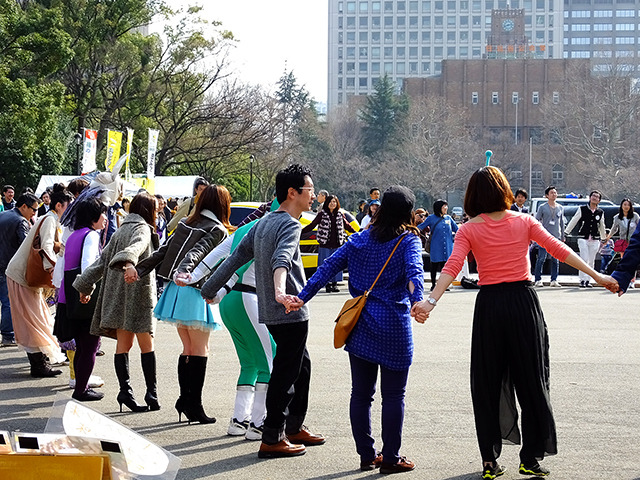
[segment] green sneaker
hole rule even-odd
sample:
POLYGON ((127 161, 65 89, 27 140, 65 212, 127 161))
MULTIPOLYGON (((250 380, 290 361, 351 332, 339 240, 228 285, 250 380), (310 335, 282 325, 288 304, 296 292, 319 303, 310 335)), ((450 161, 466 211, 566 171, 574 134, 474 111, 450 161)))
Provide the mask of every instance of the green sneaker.
POLYGON ((535 463, 527 465, 521 463, 519 467, 519 473, 523 475, 532 476, 546 476, 550 474, 549 470, 543 467, 536 461, 535 463))
POLYGON ((500 465, 496 462, 492 465, 484 465, 483 467, 482 480, 493 480, 499 476, 503 475, 506 471, 506 467, 500 465))

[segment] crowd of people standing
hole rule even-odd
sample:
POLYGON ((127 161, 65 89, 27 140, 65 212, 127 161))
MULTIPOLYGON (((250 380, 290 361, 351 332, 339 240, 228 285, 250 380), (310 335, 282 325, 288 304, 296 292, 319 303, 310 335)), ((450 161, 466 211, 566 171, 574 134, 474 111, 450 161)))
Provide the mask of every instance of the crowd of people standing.
POLYGON ((277 173, 274 198, 237 229, 229 224, 231 196, 226 187, 197 179, 193 195, 175 212, 168 212, 163 198, 141 191, 130 201, 125 215, 117 216, 114 205, 123 201, 116 177, 110 183, 59 185, 39 198, 27 191, 14 200, 14 187, 2 189, 4 213, 0 213, 0 298, 2 302, 2 345, 19 345, 26 353, 34 378, 61 375, 56 365, 64 362, 60 341, 73 343, 75 375, 73 398, 81 402, 102 400, 91 376, 102 337, 115 339, 114 372, 120 389, 115 401, 135 413, 161 409, 154 344, 157 320, 174 325, 183 348, 177 360, 177 415, 206 425, 217 420, 205 413, 202 401, 211 332, 221 328, 219 318, 230 332, 240 363, 234 408, 227 433, 261 441, 258 454, 262 458, 297 456, 327 440, 304 425, 310 401, 311 357, 306 347, 309 331, 309 302, 322 289, 337 293, 344 269, 349 271, 348 289, 351 296, 367 295, 367 302, 346 344, 351 372, 350 424, 361 469, 390 474, 414 470, 415 463, 401 455, 406 387, 414 352, 412 318, 424 324, 473 251, 478 268, 480 290, 477 296, 472 329, 471 394, 484 479, 492 480, 506 471, 499 461, 503 440, 521 444, 519 473, 541 477, 550 473, 539 461, 557 452, 556 432, 550 397, 548 333, 536 291, 546 255, 555 258, 550 282, 557 282, 557 259, 579 269, 584 289, 594 282, 622 295, 628 287, 640 262, 639 218, 629 199, 623 200, 609 235, 604 230, 604 216, 597 207, 602 195, 594 190, 566 227, 554 186, 545 191, 548 201, 534 217, 525 212, 526 191, 513 192, 501 169, 488 166, 475 171, 468 183, 463 205, 470 220, 459 226, 448 213, 448 202, 436 200, 432 215, 416 207, 415 196, 407 187, 371 188, 369 201, 362 204, 360 227, 352 225, 337 196, 321 190, 316 198, 311 170, 296 163, 277 173), (626 254, 612 278, 593 269, 594 246, 618 233, 626 254), (299 244, 301 234, 316 228, 319 247, 318 270, 306 281, 299 244), (131 384, 130 351, 137 341, 146 389, 143 403, 137 403, 131 384), (371 407, 379 375, 382 400, 382 447, 378 449, 372 433, 371 407), (424 294, 423 233, 428 233, 431 293, 424 294), (40 267, 50 280, 33 283, 32 251, 37 248, 41 257, 40 267), (563 243, 564 236, 578 226, 580 257, 563 243), (319 206, 315 219, 303 229, 298 218, 318 200, 319 206), (539 251, 532 284, 528 251, 533 242, 539 251), (47 299, 58 297, 57 316, 52 316, 47 299), (520 405, 522 434, 519 427, 516 394, 520 405), (53 271, 61 270, 57 285, 53 271))

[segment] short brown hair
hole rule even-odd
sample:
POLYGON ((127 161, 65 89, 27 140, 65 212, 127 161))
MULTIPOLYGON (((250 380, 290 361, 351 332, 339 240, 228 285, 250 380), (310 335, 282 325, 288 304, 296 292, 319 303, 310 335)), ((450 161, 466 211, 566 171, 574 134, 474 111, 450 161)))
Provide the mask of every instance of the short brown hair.
POLYGON ((130 213, 134 213, 139 215, 151 226, 155 229, 156 221, 157 199, 152 195, 146 192, 141 192, 136 195, 131 202, 130 207, 130 213))
POLYGON ((465 195, 464 204, 464 210, 470 217, 474 217, 482 213, 490 213, 509 209, 515 200, 514 196, 508 181, 504 174, 499 168, 492 166, 479 168, 470 178, 465 195))

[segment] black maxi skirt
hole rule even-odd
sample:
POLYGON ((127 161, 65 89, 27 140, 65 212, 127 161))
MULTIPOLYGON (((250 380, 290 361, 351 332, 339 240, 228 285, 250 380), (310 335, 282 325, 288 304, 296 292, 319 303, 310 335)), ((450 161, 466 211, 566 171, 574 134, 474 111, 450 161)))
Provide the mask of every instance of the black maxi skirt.
POLYGON ((519 458, 524 461, 538 460, 557 453, 557 442, 555 424, 550 400, 549 365, 549 345, 547 328, 536 292, 529 281, 482 286, 476 298, 472 335, 471 362, 471 389, 478 443, 483 461, 493 461, 500 456, 502 443, 521 444, 515 394, 522 410, 522 447, 519 458))

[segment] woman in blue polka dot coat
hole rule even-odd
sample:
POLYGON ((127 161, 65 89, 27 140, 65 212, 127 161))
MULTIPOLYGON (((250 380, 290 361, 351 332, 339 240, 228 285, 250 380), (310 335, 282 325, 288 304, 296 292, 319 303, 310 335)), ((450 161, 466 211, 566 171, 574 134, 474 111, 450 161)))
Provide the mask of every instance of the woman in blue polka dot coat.
POLYGON ((382 473, 394 473, 414 469, 414 463, 399 455, 404 415, 404 398, 409 369, 413 354, 412 322, 410 312, 412 304, 423 299, 423 278, 422 249, 413 215, 415 197, 407 187, 395 186, 385 190, 380 207, 369 228, 354 235, 319 267, 300 294, 299 299, 306 303, 338 272, 348 267, 350 292, 353 297, 361 295, 370 288, 395 246, 399 245, 369 296, 358 323, 347 340, 345 349, 349 354, 352 375, 352 391, 350 403, 350 419, 357 452, 360 456, 361 470, 370 470, 380 467, 382 473), (376 387, 378 372, 380 371, 382 403, 382 438, 383 446, 381 454, 376 451, 371 431, 371 406, 376 387))

